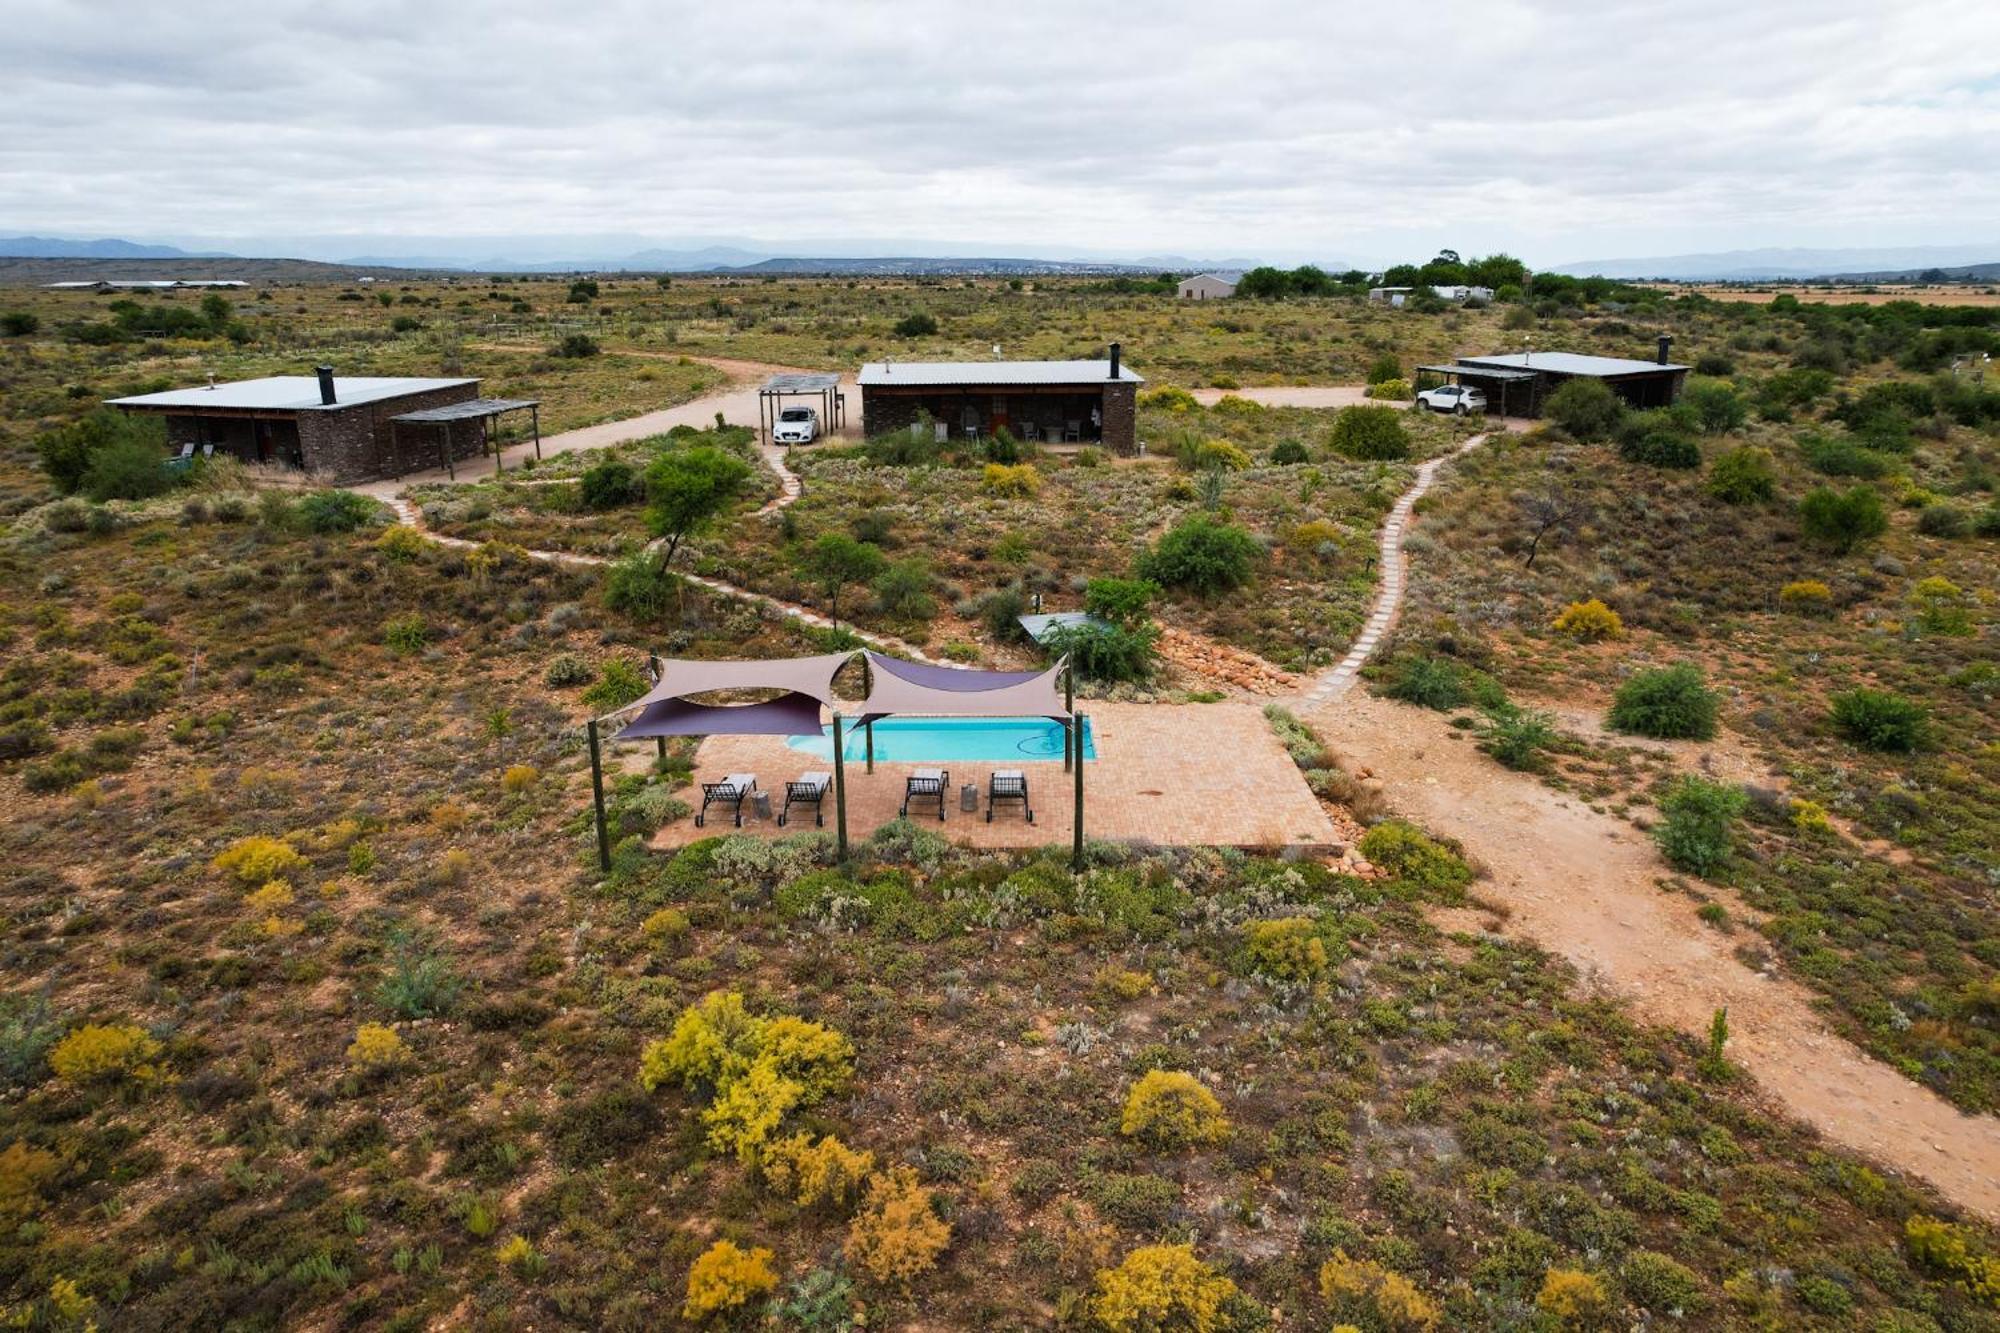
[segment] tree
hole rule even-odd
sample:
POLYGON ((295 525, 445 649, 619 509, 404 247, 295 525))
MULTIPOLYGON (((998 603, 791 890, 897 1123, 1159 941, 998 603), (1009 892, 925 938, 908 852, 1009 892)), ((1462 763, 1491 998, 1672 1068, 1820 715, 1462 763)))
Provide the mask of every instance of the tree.
POLYGON ((1568 533, 1588 518, 1592 508, 1583 492, 1572 483, 1550 475, 1535 489, 1518 496, 1517 505, 1529 529, 1529 541, 1523 567, 1532 569, 1544 540, 1552 535, 1568 533))
POLYGON ((1409 438, 1395 409, 1385 406, 1357 406, 1342 408, 1336 419, 1330 442, 1334 450, 1351 458, 1366 460, 1392 460, 1407 457, 1409 453, 1409 438))
POLYGON ((872 588, 879 611, 891 618, 904 621, 927 621, 936 614, 936 601, 932 593, 933 580, 928 562, 918 555, 887 565, 874 580, 872 588))
POLYGON ((827 597, 829 617, 838 622, 840 592, 850 584, 868 583, 881 576, 887 565, 886 558, 878 547, 858 541, 844 532, 830 531, 821 534, 806 551, 801 561, 801 572, 827 597))
POLYGON ((1882 534, 1888 528, 1888 516, 1879 495, 1871 486, 1858 485, 1843 493, 1828 487, 1818 487, 1801 500, 1799 508, 1801 523, 1806 536, 1842 554, 1850 552, 1862 543, 1882 534))
POLYGON ((1238 283, 1235 295, 1240 298, 1267 299, 1281 299, 1291 294, 1292 288, 1291 275, 1280 269, 1267 265, 1256 267, 1244 273, 1238 283))
POLYGON ((211 292, 203 297, 200 303, 201 316, 213 329, 220 331, 226 328, 233 313, 233 306, 227 297, 218 292, 211 292))
POLYGON ((661 569, 670 564, 682 540, 704 529, 732 503, 751 475, 750 466, 741 459, 708 445, 664 455, 649 466, 645 478, 648 526, 655 536, 665 540, 661 569))
POLYGON ((129 415, 104 406, 92 412, 82 420, 42 435, 35 443, 45 472, 59 491, 70 495, 81 489, 95 454, 108 447, 130 441, 150 449, 156 467, 164 459, 165 441, 164 425, 157 417, 129 415))
POLYGON ((1204 597, 1242 587, 1250 581, 1261 548, 1249 532, 1204 515, 1196 515, 1185 519, 1159 538, 1153 549, 1139 560, 1139 575, 1163 586, 1184 588, 1204 597))
POLYGON ((1625 415, 1624 404, 1610 388, 1599 380, 1579 377, 1568 380, 1553 392, 1544 404, 1545 415, 1573 437, 1584 443, 1599 442, 1612 437, 1625 415))

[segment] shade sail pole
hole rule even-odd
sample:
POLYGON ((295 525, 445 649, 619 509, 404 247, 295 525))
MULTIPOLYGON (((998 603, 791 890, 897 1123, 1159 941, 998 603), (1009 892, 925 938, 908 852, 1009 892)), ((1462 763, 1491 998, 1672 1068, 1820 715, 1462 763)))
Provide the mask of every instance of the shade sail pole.
POLYGON ((1072 714, 1072 725, 1076 733, 1076 761, 1074 765, 1074 809, 1072 867, 1075 872, 1080 873, 1084 870, 1084 771, 1082 738, 1085 720, 1082 716, 1072 714))
POLYGON ((1073 733, 1074 713, 1074 669, 1073 662, 1066 661, 1064 669, 1065 691, 1065 710, 1072 715, 1072 726, 1064 729, 1064 754, 1065 772, 1071 767, 1073 749, 1080 756, 1080 733, 1073 733))
MULTIPOLYGON (((874 719, 872 715, 864 718, 864 725, 866 748, 866 773, 873 774, 875 769, 874 733, 873 729, 874 719)), ((872 667, 864 653, 863 660, 864 682, 864 695, 873 693, 872 667)))
POLYGON ((837 860, 843 863, 848 859, 849 849, 841 719, 841 714, 835 711, 832 716, 832 733, 837 815, 837 860))
POLYGON ((588 734, 593 790, 596 837, 600 870, 608 874, 611 868, 611 863, 603 788, 598 722, 593 717, 588 724, 588 734))

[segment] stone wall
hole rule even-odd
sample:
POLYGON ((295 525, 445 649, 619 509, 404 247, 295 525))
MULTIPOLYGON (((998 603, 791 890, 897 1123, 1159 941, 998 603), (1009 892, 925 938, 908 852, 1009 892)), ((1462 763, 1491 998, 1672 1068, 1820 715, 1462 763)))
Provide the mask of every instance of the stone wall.
POLYGON ((443 465, 445 439, 455 460, 471 460, 481 456, 482 425, 478 419, 435 425, 392 426, 392 417, 473 399, 479 395, 476 382, 352 405, 299 412, 299 435, 305 467, 342 484, 432 469, 443 465))
POLYGON ((1136 382, 1122 380, 1106 383, 1103 389, 1102 433, 1104 445, 1122 455, 1130 455, 1136 451, 1136 382))

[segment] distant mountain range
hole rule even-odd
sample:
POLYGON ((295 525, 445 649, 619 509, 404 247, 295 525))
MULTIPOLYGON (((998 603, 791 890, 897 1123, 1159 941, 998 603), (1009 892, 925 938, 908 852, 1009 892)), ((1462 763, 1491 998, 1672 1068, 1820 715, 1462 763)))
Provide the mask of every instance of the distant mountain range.
POLYGON ((230 257, 214 252, 192 252, 168 245, 141 244, 114 238, 79 240, 33 236, 0 237, 0 256, 30 258, 164 259, 230 257))
POLYGON ((1799 280, 1834 277, 1870 281, 1890 281, 1872 274, 1920 272, 1927 269, 1986 265, 2000 256, 2000 241, 1983 245, 1842 249, 1774 248, 1589 261, 1558 266, 1551 271, 1564 274, 1638 280, 1649 279, 1676 281, 1744 281, 1799 280))
POLYGON ((1837 281, 1864 283, 1985 283, 2000 281, 2000 262, 1980 263, 1947 267, 1928 266, 1921 268, 1850 273, 1834 275, 1837 281))
POLYGON ((234 252, 107 239, 85 240, 24 235, 0 238, 0 257, 54 259, 294 258, 349 267, 379 267, 405 270, 521 273, 622 272, 883 275, 941 275, 1128 274, 1246 268, 1255 263, 1247 259, 1201 260, 1175 255, 1051 254, 994 252, 967 254, 924 253, 951 248, 907 240, 814 242, 791 249, 723 241, 679 248, 647 246, 632 237, 520 238, 480 241, 463 238, 400 238, 423 247, 362 254, 349 253, 342 238, 307 238, 243 243, 234 252))

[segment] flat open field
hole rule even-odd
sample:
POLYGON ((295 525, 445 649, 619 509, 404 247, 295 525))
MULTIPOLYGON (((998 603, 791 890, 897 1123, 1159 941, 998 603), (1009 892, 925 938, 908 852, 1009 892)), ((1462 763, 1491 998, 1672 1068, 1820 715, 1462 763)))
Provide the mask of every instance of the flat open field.
POLYGON ((1887 284, 1850 287, 1807 284, 1696 284, 1662 283, 1645 285, 1675 295, 1697 294, 1716 301, 1766 303, 1780 295, 1789 295, 1802 302, 1829 305, 1878 305, 1904 301, 1943 307, 2000 305, 2000 287, 1992 284, 1917 284, 1909 285, 1887 284))

